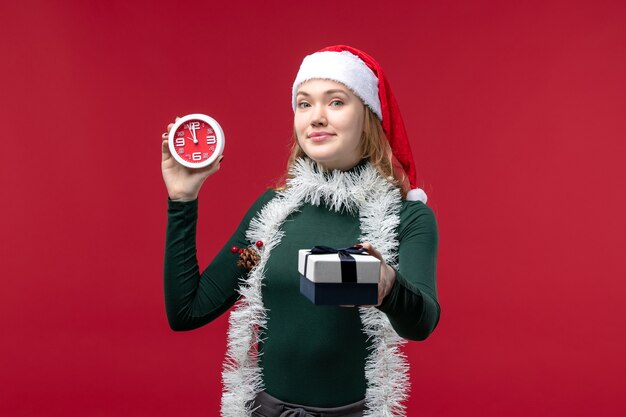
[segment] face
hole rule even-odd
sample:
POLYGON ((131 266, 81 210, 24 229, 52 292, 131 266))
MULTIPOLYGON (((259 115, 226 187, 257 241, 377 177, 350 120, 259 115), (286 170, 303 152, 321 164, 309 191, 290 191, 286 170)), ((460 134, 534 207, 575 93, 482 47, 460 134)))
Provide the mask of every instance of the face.
POLYGON ((298 88, 296 98, 296 109, 294 117, 294 126, 299 144, 306 155, 327 169, 347 170, 355 166, 361 159, 360 149, 365 110, 363 102, 346 87, 342 84, 329 80, 314 79, 305 82, 298 88))

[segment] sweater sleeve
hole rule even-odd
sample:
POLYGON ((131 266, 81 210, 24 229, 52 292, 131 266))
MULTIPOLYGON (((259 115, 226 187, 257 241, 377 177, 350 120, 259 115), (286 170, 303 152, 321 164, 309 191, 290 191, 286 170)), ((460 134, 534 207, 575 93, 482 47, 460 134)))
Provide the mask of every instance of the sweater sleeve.
POLYGON ((210 322, 226 311, 235 303, 239 296, 237 291, 239 280, 246 276, 246 270, 237 266, 238 256, 229 251, 232 246, 244 247, 250 244, 244 237, 251 219, 273 195, 274 191, 266 191, 250 208, 233 234, 206 269, 200 274, 196 253, 196 228, 198 216, 198 200, 187 202, 175 202, 168 199, 168 218, 164 262, 164 284, 165 304, 168 321, 172 330, 179 331, 191 330, 202 326, 210 322))
POLYGON ((436 263, 438 248, 438 233, 437 224, 434 214, 430 208, 421 202, 405 202, 401 215, 401 222, 398 229, 399 247, 399 254, 396 281, 391 291, 378 308, 386 313, 393 327, 401 337, 412 340, 424 340, 430 335, 437 325, 440 315, 440 308, 438 303, 436 283, 436 263))

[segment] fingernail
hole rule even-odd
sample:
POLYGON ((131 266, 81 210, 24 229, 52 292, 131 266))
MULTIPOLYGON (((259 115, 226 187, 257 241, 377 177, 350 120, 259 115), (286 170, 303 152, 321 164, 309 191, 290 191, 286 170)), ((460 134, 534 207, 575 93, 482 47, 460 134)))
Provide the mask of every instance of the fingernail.
POLYGON ((363 246, 362 244, 357 244, 355 245, 354 246, 354 247, 359 248, 359 249, 364 247, 363 246))

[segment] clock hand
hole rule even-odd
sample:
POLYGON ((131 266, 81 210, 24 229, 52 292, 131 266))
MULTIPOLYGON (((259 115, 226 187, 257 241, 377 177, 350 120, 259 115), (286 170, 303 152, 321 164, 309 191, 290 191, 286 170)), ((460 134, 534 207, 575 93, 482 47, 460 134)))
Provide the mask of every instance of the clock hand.
POLYGON ((196 137, 195 128, 191 129, 191 130, 193 137, 193 139, 194 143, 198 144, 198 141, 196 137))

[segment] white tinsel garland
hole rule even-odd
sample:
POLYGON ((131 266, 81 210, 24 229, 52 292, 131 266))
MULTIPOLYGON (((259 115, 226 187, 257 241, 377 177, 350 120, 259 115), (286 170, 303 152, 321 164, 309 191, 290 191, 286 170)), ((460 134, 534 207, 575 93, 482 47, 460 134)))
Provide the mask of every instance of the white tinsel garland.
MULTIPOLYGON (((265 244, 259 249, 260 261, 250 272, 239 289, 241 297, 230 317, 226 357, 223 374, 224 390, 222 398, 222 416, 227 417, 250 416, 252 403, 257 393, 263 389, 262 371, 258 365, 257 345, 266 327, 266 315, 261 292, 265 268, 271 252, 281 241, 283 233, 280 229, 286 218, 303 204, 308 203, 315 205, 325 204, 333 211, 345 210, 360 217, 362 241, 369 241, 381 253, 388 265, 396 266, 398 245, 396 230, 398 225, 401 199, 399 190, 382 177, 370 163, 349 172, 320 172, 314 162, 308 159, 299 159, 294 165, 291 178, 286 189, 277 193, 276 197, 266 204, 260 212, 250 223, 246 238, 253 243, 260 239, 265 244)), ((367 381, 365 417, 389 417, 405 415, 403 403, 407 396, 409 384, 407 375, 408 364, 399 347, 405 341, 396 334, 384 313, 372 307, 360 307, 360 313, 363 330, 371 342, 370 351, 366 360, 365 375, 367 381)))

